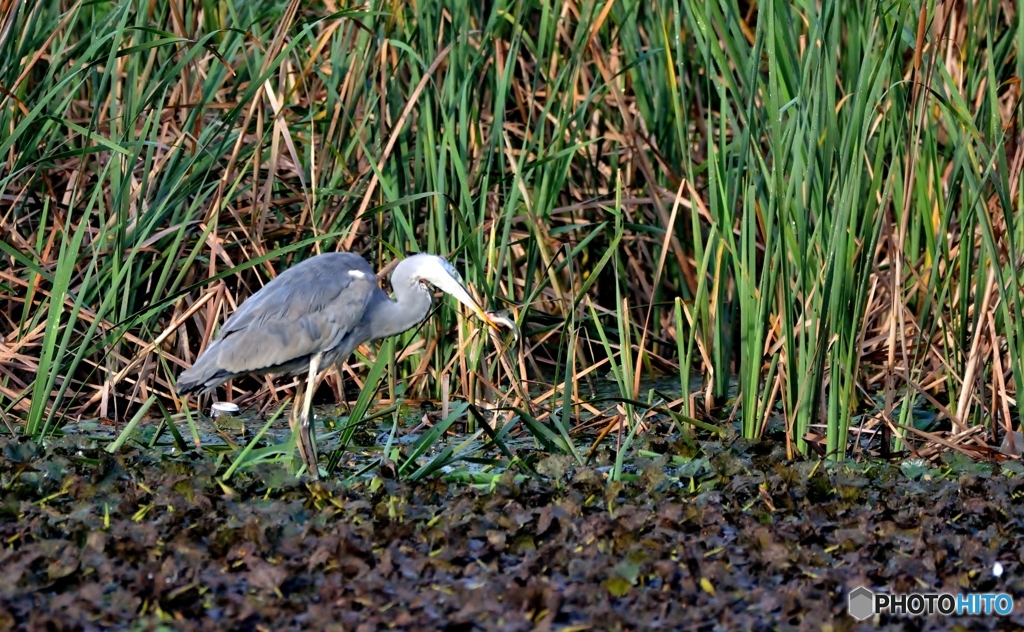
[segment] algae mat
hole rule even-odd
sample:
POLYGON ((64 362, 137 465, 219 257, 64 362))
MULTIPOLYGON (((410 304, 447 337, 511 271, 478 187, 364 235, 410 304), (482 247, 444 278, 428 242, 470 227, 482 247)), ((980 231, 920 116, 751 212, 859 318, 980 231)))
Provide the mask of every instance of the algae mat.
POLYGON ((22 440, 0 439, 0 543, 0 628, 72 630, 118 629, 535 630, 951 629, 1023 629, 1024 480, 1018 463, 955 470, 954 465, 912 472, 885 464, 838 466, 809 462, 788 465, 704 445, 705 457, 680 466, 667 459, 638 462, 631 481, 609 485, 602 467, 578 467, 557 456, 534 463, 541 475, 517 482, 510 473, 486 490, 437 480, 413 485, 377 475, 346 486, 328 482, 308 485, 271 470, 246 471, 226 484, 218 480, 210 459, 199 455, 168 457, 131 449, 113 458, 98 448, 65 438, 42 447, 22 440), (963 618, 879 616, 860 624, 847 614, 847 593, 860 585, 897 592, 991 592, 1011 594, 1017 604, 1011 615, 963 618))

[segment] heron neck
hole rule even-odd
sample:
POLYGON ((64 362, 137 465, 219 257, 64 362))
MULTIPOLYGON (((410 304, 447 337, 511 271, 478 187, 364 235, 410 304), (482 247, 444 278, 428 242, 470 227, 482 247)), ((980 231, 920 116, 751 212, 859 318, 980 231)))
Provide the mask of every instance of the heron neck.
POLYGON ((371 319, 374 329, 374 338, 382 338, 398 334, 411 328, 422 322, 429 312, 432 302, 431 294, 417 282, 412 282, 406 278, 398 278, 397 269, 396 274, 392 276, 393 297, 378 302, 375 306, 371 319))

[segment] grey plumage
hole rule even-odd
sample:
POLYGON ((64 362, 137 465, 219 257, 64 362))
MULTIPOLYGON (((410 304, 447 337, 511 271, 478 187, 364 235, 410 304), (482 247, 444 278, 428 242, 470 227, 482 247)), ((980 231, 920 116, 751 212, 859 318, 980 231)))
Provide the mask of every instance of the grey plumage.
MULTIPOLYGON (((327 253, 310 258, 285 271, 247 299, 220 329, 219 337, 210 344, 191 367, 180 374, 176 388, 181 394, 210 390, 230 379, 248 374, 282 374, 309 373, 301 421, 300 452, 313 477, 317 476, 315 451, 309 432, 309 407, 318 371, 346 358, 362 343, 400 333, 423 321, 433 301, 427 282, 454 296, 488 324, 497 327, 494 317, 484 311, 467 292, 457 271, 442 258, 426 254, 413 255, 397 264, 391 278, 394 300, 381 290, 372 267, 361 256, 350 253, 327 253)), ((507 326, 511 321, 497 319, 507 326)))
POLYGON ((378 285, 372 268, 361 256, 351 253, 326 253, 306 260, 286 270, 245 301, 220 329, 219 335, 189 369, 179 375, 177 389, 182 394, 214 388, 230 379, 248 374, 294 374, 307 370, 312 354, 326 352, 323 364, 329 367, 348 347, 346 355, 365 340, 348 345, 344 343, 353 339, 371 299, 391 301, 378 285), (363 275, 352 275, 353 270, 363 275))

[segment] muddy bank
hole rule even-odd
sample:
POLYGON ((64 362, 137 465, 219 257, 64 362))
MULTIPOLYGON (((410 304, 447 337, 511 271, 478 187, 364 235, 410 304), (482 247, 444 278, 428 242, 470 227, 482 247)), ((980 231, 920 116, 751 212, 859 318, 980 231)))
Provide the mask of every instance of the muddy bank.
MULTIPOLYGON (((437 481, 412 485, 378 476, 344 488, 331 482, 308 485, 284 477, 278 468, 243 473, 223 486, 206 456, 164 457, 131 449, 115 457, 67 439, 42 448, 20 440, 0 439, 2 490, 0 506, 0 628, 88 630, 114 628, 408 630, 611 630, 864 629, 846 614, 848 590, 863 585, 897 591, 1006 592, 1018 600, 1012 616, 958 619, 965 629, 1020 629, 1023 625, 1024 480, 1018 463, 943 476, 944 470, 910 473, 885 464, 834 468, 812 463, 756 465, 725 451, 683 469, 664 461, 639 462, 636 480, 609 488, 600 469, 573 468, 558 458, 536 464, 547 477, 516 484, 508 475, 489 491, 437 481), (997 578, 992 571, 998 561, 1004 572, 997 578)), ((880 617, 887 629, 949 629, 949 619, 880 617)))

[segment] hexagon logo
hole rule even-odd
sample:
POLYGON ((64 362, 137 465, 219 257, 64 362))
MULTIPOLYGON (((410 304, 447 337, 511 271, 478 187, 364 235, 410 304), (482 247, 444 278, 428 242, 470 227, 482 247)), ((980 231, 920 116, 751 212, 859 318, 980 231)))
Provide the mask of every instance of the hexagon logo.
POLYGON ((872 591, 863 586, 855 589, 848 594, 848 613, 860 622, 870 617, 874 614, 874 595, 872 591))

